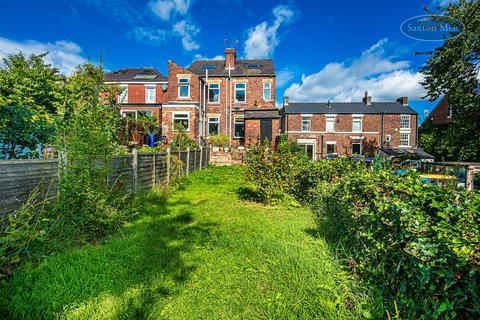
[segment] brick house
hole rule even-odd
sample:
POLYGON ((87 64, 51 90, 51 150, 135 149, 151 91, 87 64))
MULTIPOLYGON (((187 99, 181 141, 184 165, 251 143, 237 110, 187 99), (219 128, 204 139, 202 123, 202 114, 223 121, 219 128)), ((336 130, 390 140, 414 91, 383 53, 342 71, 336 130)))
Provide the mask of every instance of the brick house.
MULTIPOLYGON (((228 47, 225 51, 225 60, 196 60, 186 69, 193 77, 190 83, 192 87, 192 95, 198 98, 199 111, 198 116, 198 137, 205 137, 217 133, 222 133, 230 137, 231 145, 236 146, 250 145, 262 137, 274 141, 279 132, 279 120, 278 111, 275 106, 275 72, 273 63, 271 59, 255 60, 237 60, 235 49, 228 47), (261 119, 255 116, 252 111, 264 110, 261 119), (254 131, 247 130, 247 127, 259 127, 254 131)), ((175 85, 181 81, 179 77, 171 75, 169 66, 169 80, 171 85, 175 85)))
POLYGON ((417 124, 418 114, 408 104, 408 97, 403 97, 393 102, 373 102, 367 91, 362 102, 289 102, 288 97, 284 97, 281 122, 282 132, 286 133, 288 138, 296 140, 305 150, 312 159, 318 159, 333 154, 349 156, 356 155, 373 155, 377 149, 406 149, 417 150, 417 124))

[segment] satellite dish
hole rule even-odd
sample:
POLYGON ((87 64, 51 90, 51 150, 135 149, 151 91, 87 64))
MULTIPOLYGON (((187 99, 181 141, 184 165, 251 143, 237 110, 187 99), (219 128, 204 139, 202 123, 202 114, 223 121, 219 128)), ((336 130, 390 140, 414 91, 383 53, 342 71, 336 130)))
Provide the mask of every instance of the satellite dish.
POLYGON ((163 83, 165 84, 162 84, 162 91, 164 91, 164 93, 167 89, 167 84, 163 83))

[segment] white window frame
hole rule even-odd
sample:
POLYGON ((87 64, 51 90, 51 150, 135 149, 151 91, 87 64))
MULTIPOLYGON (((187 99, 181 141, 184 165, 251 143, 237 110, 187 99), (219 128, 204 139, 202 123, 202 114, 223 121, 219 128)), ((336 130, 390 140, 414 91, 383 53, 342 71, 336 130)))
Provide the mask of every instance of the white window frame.
POLYGON ((452 108, 451 108, 447 106, 447 119, 451 119, 453 115, 453 113, 452 108))
POLYGON ((174 111, 176 112, 172 112, 172 131, 175 132, 176 132, 180 130, 176 130, 175 127, 174 122, 175 124, 175 116, 178 115, 187 115, 188 127, 184 129, 186 130, 184 131, 190 131, 190 112, 186 111, 174 111))
POLYGON ((272 82, 263 82, 263 100, 267 101, 271 101, 272 99, 272 82), (265 93, 266 90, 270 91, 269 92, 269 96, 267 99, 265 93), (268 85, 268 87, 265 86, 268 85))
POLYGON ((210 135, 210 123, 217 123, 218 125, 218 133, 220 133, 220 117, 218 116, 209 116, 208 118, 207 127, 208 135, 210 135), (212 119, 216 119, 216 121, 212 121, 212 119))
POLYGON ((244 117, 234 117, 234 127, 233 125, 234 133, 234 138, 237 139, 243 139, 245 136, 245 121, 244 117), (238 123, 243 123, 244 130, 243 131, 243 136, 237 136, 236 134, 235 125, 238 123), (237 122, 237 120, 242 120, 241 122, 237 122))
POLYGON ((236 102, 245 103, 247 100, 247 83, 243 82, 238 82, 234 83, 234 101, 236 102), (239 100, 237 100, 237 90, 244 90, 245 92, 244 96, 244 100, 243 101, 239 100), (246 87, 244 88, 237 88, 237 85, 243 85, 246 87))
POLYGON ((135 120, 139 119, 138 118, 138 114, 139 112, 143 112, 147 113, 147 116, 151 117, 153 116, 153 112, 152 110, 142 109, 122 109, 124 110, 120 110, 120 112, 121 116, 125 118, 127 113, 134 113, 135 115, 135 120))
POLYGON ((363 153, 363 148, 362 144, 363 145, 362 141, 358 142, 352 142, 352 155, 357 155, 353 153, 353 145, 358 144, 360 145, 360 151, 358 155, 362 155, 363 153))
POLYGON ((363 131, 363 117, 361 116, 353 116, 352 119, 352 132, 355 133, 359 133, 363 131), (359 130, 355 130, 355 125, 354 125, 356 121, 359 121, 360 123, 360 128, 359 130))
POLYGON ((210 83, 208 84, 207 97, 208 103, 212 103, 219 104, 220 102, 221 93, 220 88, 221 88, 220 83, 210 83), (210 92, 212 84, 219 87, 217 88, 212 88, 212 90, 216 90, 218 89, 218 101, 211 101, 210 98, 210 92))
POLYGON ((325 119, 325 132, 329 133, 331 132, 335 132, 335 126, 336 118, 335 116, 331 116, 327 115, 325 119), (333 123, 333 127, 330 131, 328 128, 328 122, 332 122, 333 123))
POLYGON ((326 149, 326 153, 327 155, 331 154, 335 154, 335 149, 334 147, 334 152, 332 153, 328 153, 328 146, 332 146, 335 147, 336 143, 336 142, 327 141, 326 144, 327 148, 326 149))
POLYGON ((410 147, 410 132, 400 132, 399 147, 410 147), (406 144, 402 144, 402 135, 406 135, 407 137, 407 142, 406 144))
POLYGON ((156 85, 145 85, 145 103, 156 103, 156 85), (151 90, 149 89, 153 89, 153 101, 148 101, 148 90, 151 90))
POLYGON ((119 87, 121 90, 119 93, 118 99, 118 103, 125 104, 129 103, 128 102, 128 85, 119 85, 119 87))
POLYGON ((184 99, 189 98, 190 98, 190 78, 186 77, 180 77, 178 80, 178 98, 184 99), (181 92, 180 88, 184 86, 187 86, 188 91, 188 95, 186 96, 181 96, 180 92, 181 92), (181 82, 181 80, 187 80, 187 82, 181 82))
POLYGON ((311 132, 312 130, 312 116, 310 115, 301 115, 301 132, 311 132), (308 130, 304 130, 304 121, 308 121, 308 130))
POLYGON ((411 128, 411 115, 400 115, 400 130, 410 130, 411 128), (407 120, 408 122, 408 127, 407 127, 403 125, 407 120))

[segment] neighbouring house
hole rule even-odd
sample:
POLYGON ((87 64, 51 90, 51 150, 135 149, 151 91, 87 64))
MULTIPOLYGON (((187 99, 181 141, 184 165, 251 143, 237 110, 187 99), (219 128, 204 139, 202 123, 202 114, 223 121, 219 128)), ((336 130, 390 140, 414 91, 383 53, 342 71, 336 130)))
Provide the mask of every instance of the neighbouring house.
POLYGON ((106 74, 106 84, 114 84, 119 86, 121 90, 117 98, 118 102, 118 107, 122 116, 132 120, 137 120, 140 115, 151 116, 155 117, 160 125, 162 122, 162 106, 167 100, 168 79, 160 72, 153 68, 125 68, 106 74))
MULTIPOLYGON (((454 116, 453 111, 451 107, 449 107, 449 95, 447 92, 441 99, 424 120, 421 125, 421 128, 432 125, 435 126, 441 126, 451 124, 454 120, 454 116)), ((480 86, 475 90, 476 94, 480 96, 480 86)))
POLYGON ((373 102, 371 96, 366 92, 362 102, 289 102, 288 97, 284 97, 281 122, 281 129, 289 138, 297 141, 305 150, 311 159, 317 159, 331 155, 342 155, 346 156, 361 155, 373 156, 377 150, 407 150, 414 155, 418 149, 417 126, 418 113, 408 106, 408 97, 403 97, 391 102, 373 102))

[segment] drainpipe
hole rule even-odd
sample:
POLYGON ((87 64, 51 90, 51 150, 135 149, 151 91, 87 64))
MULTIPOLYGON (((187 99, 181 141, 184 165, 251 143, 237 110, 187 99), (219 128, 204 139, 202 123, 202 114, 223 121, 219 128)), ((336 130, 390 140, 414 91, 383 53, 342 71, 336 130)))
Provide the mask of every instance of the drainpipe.
POLYGON ((381 116, 381 131, 380 144, 380 148, 383 148, 384 144, 384 116, 386 112, 386 109, 384 109, 384 111, 381 116))
POLYGON ((325 157, 324 156, 324 136, 322 133, 321 138, 321 158, 325 157))
POLYGON ((229 80, 227 76, 225 78, 225 121, 225 133, 229 132, 227 130, 228 127, 227 122, 227 108, 229 100, 229 80))
MULTIPOLYGON (((228 135, 231 142, 232 135, 231 132, 232 122, 231 124, 232 117, 231 108, 232 110, 232 105, 231 101, 229 101, 228 108, 228 135)), ((231 67, 229 64, 228 69, 229 85, 230 95, 230 99, 231 97, 232 88, 231 73, 231 67)))

